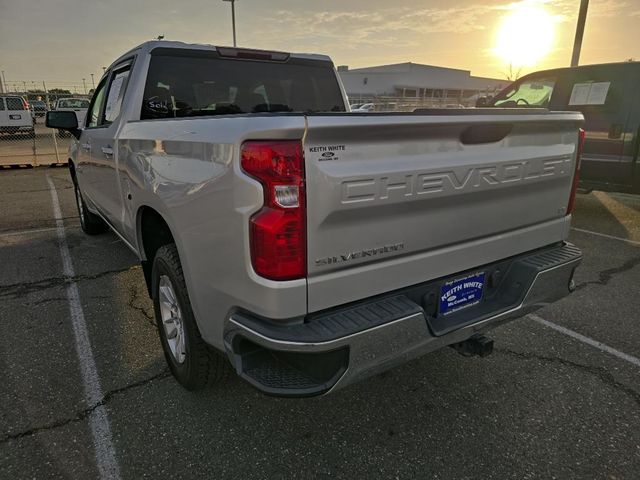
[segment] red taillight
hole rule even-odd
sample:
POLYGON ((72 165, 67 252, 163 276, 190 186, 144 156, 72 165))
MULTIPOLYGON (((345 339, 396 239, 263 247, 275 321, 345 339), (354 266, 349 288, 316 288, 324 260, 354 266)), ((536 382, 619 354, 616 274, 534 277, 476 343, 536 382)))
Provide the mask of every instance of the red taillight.
POLYGON ((241 163, 243 170, 262 184, 264 193, 264 207, 250 218, 250 240, 252 264, 257 274, 263 277, 275 280, 288 280, 306 277, 306 236, 304 166, 304 161, 301 142, 297 141, 279 140, 281 141, 246 141, 241 148, 241 163))
POLYGON ((585 138, 585 130, 581 128, 579 130, 579 136, 576 155, 575 170, 573 178, 572 186, 566 213, 568 215, 572 213, 574 209, 575 205, 575 199, 579 182, 580 175, 581 161, 581 156, 583 151, 585 138))

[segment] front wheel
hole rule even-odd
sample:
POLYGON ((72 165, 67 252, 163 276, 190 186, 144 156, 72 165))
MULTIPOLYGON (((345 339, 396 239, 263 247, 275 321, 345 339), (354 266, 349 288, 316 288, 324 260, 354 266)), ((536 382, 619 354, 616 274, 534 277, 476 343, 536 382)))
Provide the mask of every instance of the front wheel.
POLYGON ((91 235, 95 235, 103 233, 107 231, 108 227, 104 221, 98 216, 89 211, 85 203, 81 192, 77 182, 74 181, 74 186, 76 202, 80 219, 81 227, 84 233, 91 235))
POLYGON ((181 265, 175 244, 169 244, 159 248, 153 261, 152 278, 152 292, 156 321, 165 357, 171 371, 178 382, 188 390, 198 390, 222 381, 228 376, 230 369, 226 358, 204 342, 199 331, 191 306, 181 265))

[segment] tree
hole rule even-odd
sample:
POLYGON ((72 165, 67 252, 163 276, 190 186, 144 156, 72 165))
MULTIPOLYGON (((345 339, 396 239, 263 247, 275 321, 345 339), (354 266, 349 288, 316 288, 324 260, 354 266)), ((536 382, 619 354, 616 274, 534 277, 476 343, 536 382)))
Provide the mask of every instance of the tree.
POLYGON ((507 72, 503 72, 503 73, 508 81, 513 81, 517 80, 520 76, 522 71, 522 67, 516 68, 514 68, 513 64, 509 63, 507 72))
POLYGON ((71 95, 71 91, 66 89, 54 88, 49 90, 49 93, 52 94, 67 95, 71 95))

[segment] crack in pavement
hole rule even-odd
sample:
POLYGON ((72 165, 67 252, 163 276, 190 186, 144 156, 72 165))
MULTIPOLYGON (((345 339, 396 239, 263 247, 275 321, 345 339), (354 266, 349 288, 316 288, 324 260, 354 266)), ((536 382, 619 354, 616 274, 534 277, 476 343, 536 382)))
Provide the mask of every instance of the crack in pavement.
POLYGON ((133 285, 130 290, 131 295, 127 302, 127 306, 137 311, 141 312, 147 321, 154 329, 156 328, 155 315, 148 313, 147 309, 144 306, 136 305, 136 301, 140 299, 139 291, 136 285, 133 285))
MULTIPOLYGON (((4 192, 3 195, 21 194, 28 193, 46 192, 50 192, 50 188, 45 188, 43 189, 21 190, 20 191, 10 192, 4 192)), ((64 190, 73 188, 73 186, 65 186, 63 187, 55 188, 58 190, 64 190)))
MULTIPOLYGON (((28 306, 39 306, 50 303, 59 302, 68 302, 68 297, 52 297, 48 298, 23 303, 23 305, 28 306)), ((89 300, 109 300, 114 297, 110 295, 90 295, 86 298, 89 300)))
POLYGON ((640 406, 640 392, 637 391, 615 379, 613 375, 604 368, 582 364, 558 357, 551 357, 530 353, 519 352, 503 348, 494 348, 495 351, 514 357, 527 360, 537 360, 549 363, 559 364, 570 368, 579 370, 594 376, 602 382, 612 388, 628 395, 640 406))
POLYGON ((585 288, 590 285, 595 285, 606 286, 611 281, 613 277, 621 273, 631 270, 640 264, 640 256, 629 259, 620 266, 607 269, 598 272, 598 280, 594 281, 587 281, 577 285, 575 290, 579 290, 585 288))
POLYGON ((56 429, 70 424, 82 421, 89 417, 93 411, 99 407, 107 404, 114 396, 122 394, 132 389, 144 386, 154 381, 163 379, 169 377, 170 373, 168 369, 164 369, 163 371, 150 377, 107 392, 102 399, 89 407, 78 412, 75 416, 62 419, 40 426, 34 427, 15 433, 9 433, 0 437, 0 445, 45 431, 56 429))
MULTIPOLYGON (((56 228, 56 224, 54 219, 48 219, 46 220, 40 220, 38 224, 34 224, 32 223, 27 227, 16 225, 10 228, 0 229, 0 237, 9 235, 14 236, 28 235, 31 233, 43 233, 43 229, 49 229, 54 232, 56 228)), ((79 220, 79 216, 75 215, 74 216, 62 217, 62 220, 79 220)), ((65 228, 75 228, 79 225, 65 225, 65 228)))
POLYGON ((24 282, 6 285, 0 285, 0 298, 5 298, 12 299, 35 292, 46 290, 54 287, 76 282, 90 280, 94 280, 106 276, 125 272, 140 269, 140 265, 135 265, 119 269, 109 270, 90 275, 76 275, 73 277, 54 277, 42 280, 31 282, 24 282))

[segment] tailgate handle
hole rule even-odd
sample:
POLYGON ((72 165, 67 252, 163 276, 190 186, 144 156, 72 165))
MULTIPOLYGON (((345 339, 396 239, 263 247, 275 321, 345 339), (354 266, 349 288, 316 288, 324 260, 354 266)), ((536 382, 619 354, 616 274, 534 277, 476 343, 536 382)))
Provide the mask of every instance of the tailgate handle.
POLYGON ((461 143, 466 144, 481 144, 498 142, 505 138, 511 131, 513 127, 513 123, 497 123, 495 124, 489 124, 471 125, 461 132, 460 139, 461 143))

